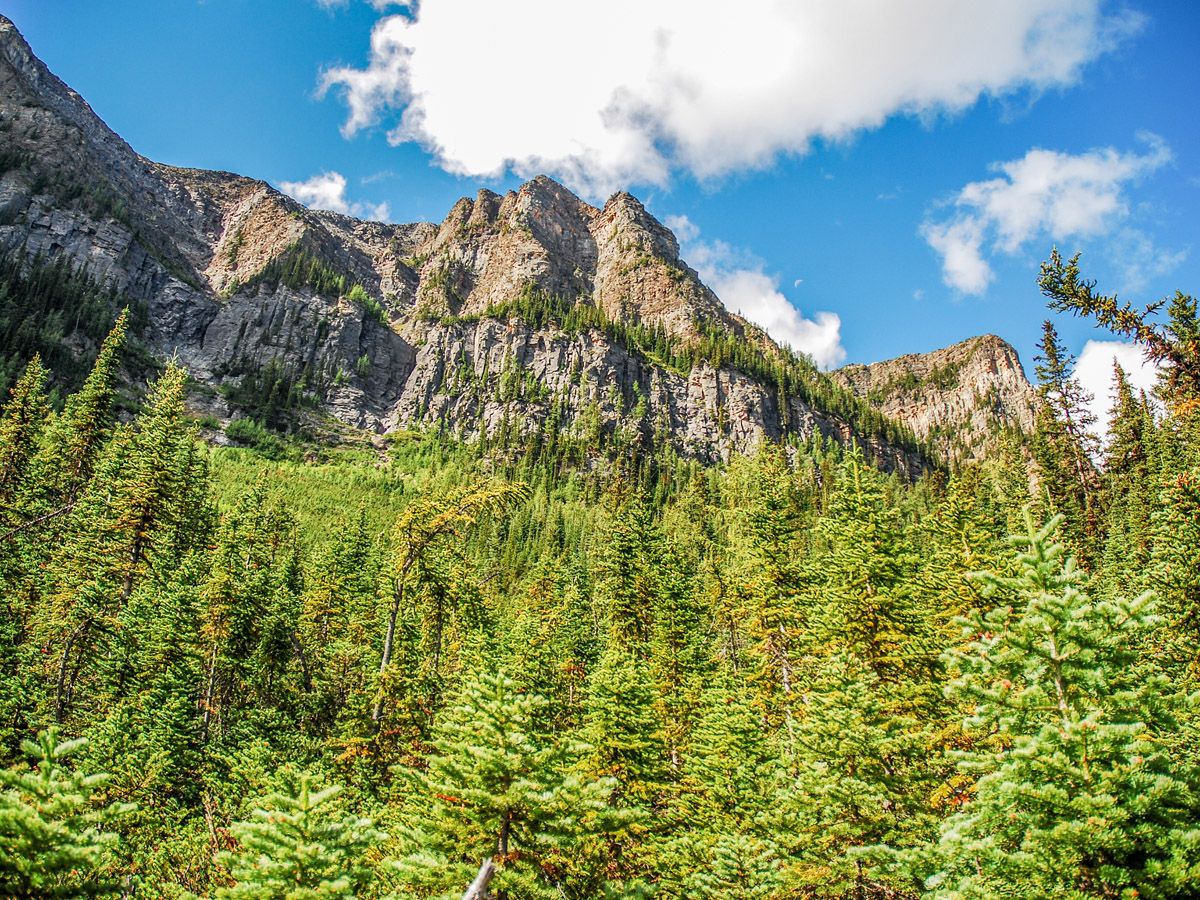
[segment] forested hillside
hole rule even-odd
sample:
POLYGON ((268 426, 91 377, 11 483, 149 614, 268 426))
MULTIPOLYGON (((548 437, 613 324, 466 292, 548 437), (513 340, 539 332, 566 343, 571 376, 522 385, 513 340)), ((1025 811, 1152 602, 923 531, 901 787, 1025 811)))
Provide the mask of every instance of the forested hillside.
MULTIPOLYGON (((436 428, 391 433, 384 444, 309 445, 245 425, 240 449, 198 441, 213 428, 187 412, 188 374, 174 362, 157 370, 142 403, 121 393, 137 370, 127 313, 117 318, 85 380, 47 369, 36 337, 3 348, 6 367, 26 358, 0 416, 0 884, 3 897, 461 897, 478 872, 492 897, 1187 897, 1200 886, 1200 666, 1200 332, 1195 299, 1178 294, 1160 318, 1103 296, 1056 254, 1043 268, 1042 287, 1053 305, 1138 340, 1163 369, 1157 398, 1136 395, 1118 369, 1109 443, 1100 448, 1051 321, 1038 359, 1039 416, 1029 450, 1010 440, 988 459, 907 482, 832 441, 763 443, 755 454, 710 467, 649 445, 600 448, 556 432, 464 444, 436 428)), ((64 275, 51 288, 78 290, 64 275)))

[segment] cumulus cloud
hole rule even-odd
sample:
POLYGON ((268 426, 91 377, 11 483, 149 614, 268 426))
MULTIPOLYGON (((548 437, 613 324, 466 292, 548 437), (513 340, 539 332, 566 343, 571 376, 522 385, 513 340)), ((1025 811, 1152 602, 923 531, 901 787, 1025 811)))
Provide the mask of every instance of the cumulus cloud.
POLYGON ((1126 342, 1088 340, 1077 361, 1074 376, 1094 398, 1089 408, 1096 417, 1098 431, 1102 434, 1106 432, 1113 405, 1113 359, 1124 369, 1135 392, 1143 389, 1149 394, 1157 379, 1158 367, 1145 359, 1143 352, 1136 344, 1126 342))
POLYGON ((763 262, 752 255, 719 241, 708 242, 700 241, 700 229, 685 216, 666 216, 664 222, 680 240, 684 255, 728 309, 765 329, 775 340, 809 356, 822 369, 832 368, 844 361, 846 355, 840 341, 840 316, 831 312, 817 312, 814 319, 806 319, 781 291, 778 278, 765 272, 763 262))
MULTIPOLYGON (((966 294, 983 294, 994 275, 986 256, 994 252, 1015 253, 1032 240, 1062 240, 1112 234, 1130 217, 1126 190, 1133 181, 1165 165, 1173 157, 1169 148, 1155 135, 1143 135, 1145 153, 1122 153, 1112 148, 1095 149, 1076 155, 1036 148, 1017 160, 991 164, 998 177, 966 184, 952 199, 953 211, 944 220, 927 219, 920 228, 924 238, 942 258, 944 283, 966 294)), ((1170 262, 1173 256, 1156 253, 1146 236, 1123 226, 1122 235, 1136 242, 1138 272, 1170 262)))
POLYGON ((676 168, 704 178, 770 163, 778 154, 804 152, 813 139, 842 139, 900 113, 925 116, 962 110, 982 97, 1072 84, 1085 64, 1141 24, 1134 14, 1107 14, 1104 0, 917 0, 901 3, 856 0, 828 3, 745 0, 735 6, 692 0, 611 0, 605 3, 564 3, 560 0, 430 0, 375 24, 366 67, 336 66, 323 72, 320 89, 340 92, 348 107, 344 135, 383 123, 392 143, 418 142, 449 172, 473 176, 552 174, 593 197, 632 183, 665 183, 676 168))
POLYGON ((374 204, 347 200, 346 194, 347 180, 341 173, 331 171, 318 174, 304 181, 292 182, 285 181, 280 183, 280 188, 286 193, 305 205, 317 209, 327 210, 366 219, 384 221, 389 217, 389 207, 387 203, 374 204))

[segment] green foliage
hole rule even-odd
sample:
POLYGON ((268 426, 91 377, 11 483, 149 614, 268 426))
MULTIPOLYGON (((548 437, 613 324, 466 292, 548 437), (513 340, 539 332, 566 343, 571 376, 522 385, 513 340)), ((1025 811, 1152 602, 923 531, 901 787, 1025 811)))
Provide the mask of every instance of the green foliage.
POLYGON ((237 885, 217 890, 216 897, 232 900, 314 900, 318 898, 356 898, 371 879, 372 871, 367 859, 368 852, 386 836, 373 827, 371 819, 341 815, 335 802, 340 789, 334 785, 319 790, 308 773, 284 772, 284 788, 257 802, 253 820, 235 823, 232 831, 240 846, 238 853, 227 852, 224 858, 237 885))
POLYGON ((252 448, 266 458, 278 460, 284 456, 284 445, 279 438, 254 419, 246 418, 239 418, 231 421, 225 428, 225 434, 234 443, 252 448))
MULTIPOLYGON (((118 409, 127 320, 120 319, 80 389, 55 414, 57 375, 32 356, 0 416, 0 764, 16 765, 23 740, 49 726, 84 736, 78 771, 111 774, 77 789, 59 751, 52 781, 71 802, 36 798, 27 766, 0 777, 0 843, 32 830, 58 840, 43 854, 0 853, 4 896, 361 896, 460 896, 485 859, 496 864, 496 897, 711 897, 1112 896, 1191 896, 1198 878, 1196 663, 1200 502, 1195 418, 1181 402, 1161 416, 1117 374, 1113 439, 1094 465, 1090 522, 1070 506, 1077 479, 1070 359, 1048 340, 1038 503, 1067 510, 1070 541, 1089 556, 1086 578, 1045 531, 1024 522, 1031 475, 1020 443, 1008 439, 998 457, 907 485, 819 438, 785 441, 717 467, 681 460, 653 432, 658 422, 613 431, 597 404, 574 429, 517 357, 481 380, 464 356, 454 365, 463 390, 502 381, 508 399, 548 404, 537 426, 509 410, 497 433, 469 445, 438 431, 394 433, 383 443, 342 429, 335 447, 270 434, 326 387, 319 372, 236 361, 230 391, 255 412, 229 424, 230 448, 197 445, 182 369, 167 365, 139 409, 118 409), (1024 526, 1015 557, 1001 538, 1024 526)), ((529 293, 507 311, 604 333, 667 365, 759 366, 790 391, 786 359, 708 330, 689 348, 638 324, 609 325, 592 308, 529 293)), ((309 261, 292 259, 276 276, 343 291, 309 261)), ((647 419, 646 384, 610 402, 647 419)))
POLYGON ((1029 518, 1027 535, 1016 539, 1021 570, 1017 577, 984 576, 999 605, 989 613, 963 620, 965 646, 951 655, 958 676, 952 688, 973 708, 964 725, 979 736, 980 746, 961 760, 964 769, 978 776, 973 798, 945 822, 937 852, 942 868, 927 884, 939 895, 951 897, 988 895, 1007 889, 1028 896, 1184 896, 1200 877, 1200 836, 1195 825, 1200 807, 1200 773, 1193 764, 1175 759, 1163 741, 1185 706, 1152 662, 1140 658, 1136 648, 1156 624, 1150 597, 1093 602, 1080 589, 1081 575, 1053 537, 1059 518, 1038 529, 1029 518))
POLYGON ((421 823, 407 834, 412 851, 397 867, 402 885, 421 896, 458 896, 473 877, 481 859, 494 857, 498 870, 493 886, 501 896, 556 896, 567 870, 589 873, 589 840, 612 828, 616 817, 606 801, 616 785, 609 779, 587 781, 570 772, 571 757, 579 751, 540 732, 535 723, 545 699, 518 692, 510 678, 498 673, 469 679, 436 733, 427 773, 419 776, 421 823))
POLYGON ((388 314, 378 299, 370 295, 361 284, 354 284, 350 289, 347 295, 349 301, 363 308, 367 318, 376 322, 384 327, 388 326, 388 314))
POLYGON ((316 407, 322 385, 310 384, 311 372, 307 365, 300 369, 273 356, 262 366, 243 360, 221 372, 225 376, 241 374, 240 380, 235 384, 222 385, 222 391, 230 404, 252 418, 272 428, 282 430, 295 422, 297 412, 316 407))
POLYGON ((1200 399, 1200 321, 1197 317, 1197 300, 1179 291, 1169 300, 1158 300, 1137 311, 1130 303, 1120 303, 1115 295, 1107 296, 1096 293, 1096 281, 1083 278, 1079 266, 1079 253, 1065 262, 1055 249, 1048 260, 1042 264, 1039 285, 1054 309, 1094 318, 1098 325, 1122 336, 1131 338, 1143 347, 1149 359, 1164 366, 1162 386, 1164 398, 1174 406, 1188 408, 1200 399), (1168 306, 1168 323, 1164 326, 1153 319, 1163 306, 1168 306))
MULTIPOLYGON (((7 392, 29 360, 38 355, 61 391, 65 392, 78 388, 93 362, 98 348, 124 304, 115 288, 97 283, 85 270, 75 271, 64 256, 52 262, 10 251, 0 255, 0 391, 7 392)), ((139 305, 131 308, 129 324, 134 334, 140 333, 146 324, 146 309, 139 305)))
POLYGON ((117 897, 122 893, 109 867, 111 848, 117 836, 104 828, 131 809, 129 805, 116 802, 102 803, 102 789, 109 777, 102 774, 85 775, 67 768, 66 760, 84 745, 83 739, 61 741, 55 728, 41 733, 36 741, 24 741, 23 749, 35 767, 33 772, 22 766, 0 771, 0 893, 15 900, 44 898, 117 897))
POLYGON ((309 289, 320 296, 337 297, 346 293, 346 279, 317 254, 310 252, 299 244, 293 244, 271 260, 257 273, 239 285, 238 292, 247 293, 253 289, 275 291, 282 285, 294 290, 309 289))
MULTIPOLYGON (((602 332, 609 341, 623 346, 652 362, 685 375, 701 364, 737 370, 765 384, 776 386, 779 397, 794 398, 847 419, 862 435, 877 435, 891 444, 919 453, 924 449, 908 430, 880 413, 876 409, 817 370, 812 361, 789 350, 773 348, 715 324, 701 323, 699 339, 686 341, 668 332, 665 327, 611 320, 601 310, 590 303, 527 288, 514 300, 488 307, 482 315, 497 319, 518 318, 535 330, 553 326, 569 334, 591 331, 602 332)), ((781 402, 781 408, 786 419, 786 404, 781 402)))

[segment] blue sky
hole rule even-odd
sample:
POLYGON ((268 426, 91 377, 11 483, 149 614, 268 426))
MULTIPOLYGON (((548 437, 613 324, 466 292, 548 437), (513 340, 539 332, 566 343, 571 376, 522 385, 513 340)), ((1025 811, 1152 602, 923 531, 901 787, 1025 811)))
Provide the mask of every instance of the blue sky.
MULTIPOLYGON (((545 0, 426 0, 416 13, 386 0, 0 0, 40 57, 141 153, 166 163, 234 171, 288 187, 303 199, 397 221, 440 220, 456 199, 482 186, 505 191, 543 169, 598 203, 614 188, 627 188, 682 234, 686 256, 725 299, 824 361, 867 361, 927 350, 988 331, 1012 341, 1029 371, 1045 308, 1034 279, 1052 244, 1083 252, 1086 270, 1104 286, 1138 301, 1200 286, 1200 65, 1200 8, 1193 3, 1084 0, 913 0, 899 16, 880 3, 786 4, 757 0, 735 5, 676 0, 567 4, 545 0)), ((1075 353, 1100 335, 1083 322, 1060 319, 1060 330, 1075 353)))

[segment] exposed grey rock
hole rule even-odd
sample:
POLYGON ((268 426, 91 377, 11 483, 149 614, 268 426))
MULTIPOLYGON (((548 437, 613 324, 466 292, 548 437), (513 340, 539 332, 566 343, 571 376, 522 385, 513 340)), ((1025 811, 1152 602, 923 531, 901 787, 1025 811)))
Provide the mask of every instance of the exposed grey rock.
POLYGON ((927 354, 914 354, 868 365, 850 365, 833 372, 832 376, 890 417, 907 425, 921 440, 931 440, 943 458, 956 462, 982 458, 995 448, 999 434, 1005 429, 1029 435, 1033 429, 1037 398, 1023 371, 1016 349, 998 337, 986 334, 927 354))
MULTIPOLYGON (((385 224, 307 209, 263 182, 231 174, 170 167, 144 159, 99 120, 85 102, 36 59, 11 22, 0 17, 0 137, 25 160, 0 174, 0 248, 68 260, 149 307, 151 350, 182 360, 202 387, 196 401, 221 417, 232 414, 217 389, 272 363, 304 379, 329 415, 349 426, 379 432, 401 427, 445 427, 469 439, 507 428, 531 435, 557 410, 565 430, 619 432, 632 442, 669 441, 683 455, 711 461, 751 451, 765 439, 821 433, 838 442, 859 441, 880 464, 912 475, 928 463, 917 454, 855 429, 848 421, 737 371, 701 362, 685 374, 611 340, 597 329, 568 334, 554 324, 538 329, 504 314, 505 305, 530 290, 599 308, 610 321, 656 327, 684 347, 714 332, 733 334, 775 361, 786 356, 762 331, 729 312, 680 257, 677 239, 629 194, 619 193, 598 210, 543 175, 503 196, 485 190, 457 202, 442 223, 385 224), (297 256, 342 279, 337 289, 291 286, 265 274, 297 256), (349 298, 356 284, 383 313, 383 319, 349 298)), ((955 411, 993 388, 982 369, 944 404, 955 411)), ((902 405, 893 413, 918 428, 953 420, 953 414, 913 415, 902 405)), ((862 378, 843 375, 842 383, 860 392, 862 378)), ((839 390, 813 370, 811 376, 827 392, 839 390)), ((1007 390, 1011 372, 996 370, 1007 390)))

